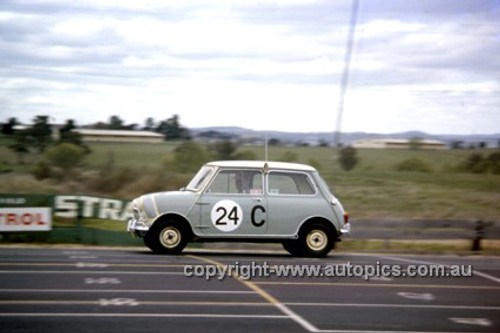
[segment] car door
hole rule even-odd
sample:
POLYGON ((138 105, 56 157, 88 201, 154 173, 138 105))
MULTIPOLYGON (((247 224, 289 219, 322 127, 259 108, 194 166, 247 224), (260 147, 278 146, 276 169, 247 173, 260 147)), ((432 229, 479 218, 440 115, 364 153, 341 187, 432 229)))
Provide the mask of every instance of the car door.
POLYGON ((303 221, 314 216, 322 216, 324 211, 324 205, 323 200, 319 200, 318 190, 312 178, 306 173, 298 171, 278 170, 273 170, 267 176, 267 185, 268 221, 269 219, 268 233, 275 235, 291 235, 295 233, 303 221))
POLYGON ((265 234, 267 229, 267 203, 264 194, 264 179, 262 170, 252 169, 220 169, 204 192, 200 197, 197 203, 201 209, 201 215, 200 224, 197 229, 203 236, 238 237, 254 236, 265 234))

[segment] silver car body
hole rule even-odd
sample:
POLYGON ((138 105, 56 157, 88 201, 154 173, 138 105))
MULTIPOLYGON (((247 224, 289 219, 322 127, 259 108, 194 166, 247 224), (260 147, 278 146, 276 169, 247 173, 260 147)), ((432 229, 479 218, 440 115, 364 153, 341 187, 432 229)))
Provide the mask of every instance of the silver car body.
POLYGON ((233 240, 278 241, 286 239, 298 239, 300 228, 307 222, 313 220, 328 224, 333 231, 335 240, 339 240, 340 236, 349 232, 350 228, 348 222, 347 214, 339 201, 330 191, 327 185, 315 168, 303 164, 261 161, 218 161, 205 164, 186 187, 180 190, 147 194, 133 200, 134 218, 128 223, 128 232, 143 238, 156 222, 166 217, 173 217, 188 224, 193 236, 193 240, 233 240))

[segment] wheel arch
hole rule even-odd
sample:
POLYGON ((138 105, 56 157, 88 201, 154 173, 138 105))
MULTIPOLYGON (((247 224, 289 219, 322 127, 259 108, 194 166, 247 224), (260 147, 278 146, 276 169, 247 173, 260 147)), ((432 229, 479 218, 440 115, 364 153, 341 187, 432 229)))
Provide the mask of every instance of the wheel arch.
POLYGON ((333 239, 337 239, 339 235, 339 232, 331 221, 323 217, 319 216, 315 216, 307 219, 300 225, 297 232, 297 236, 299 236, 301 232, 302 232, 307 229, 310 225, 317 224, 325 225, 331 233, 333 239))
POLYGON ((158 225, 163 222, 171 221, 175 221, 178 223, 182 224, 182 225, 189 233, 191 239, 194 235, 193 230, 189 221, 186 217, 180 214, 173 212, 168 212, 158 216, 152 224, 150 228, 150 230, 154 228, 157 224, 158 225))
POLYGON ((192 230, 187 220, 178 214, 163 214, 157 217, 143 238, 145 245, 150 248, 153 252, 161 254, 179 254, 192 239, 192 230))

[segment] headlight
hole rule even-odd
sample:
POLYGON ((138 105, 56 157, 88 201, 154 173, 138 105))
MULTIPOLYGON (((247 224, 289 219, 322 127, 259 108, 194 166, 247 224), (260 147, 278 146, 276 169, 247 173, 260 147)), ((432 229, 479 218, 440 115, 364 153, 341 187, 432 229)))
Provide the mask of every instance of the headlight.
POLYGON ((144 210, 140 210, 142 211, 138 211, 139 218, 137 219, 141 221, 146 221, 148 219, 146 214, 144 210))
POLYGON ((145 212, 142 206, 141 201, 139 198, 133 200, 133 204, 132 207, 134 219, 137 221, 143 221, 143 222, 147 220, 147 217, 145 212))

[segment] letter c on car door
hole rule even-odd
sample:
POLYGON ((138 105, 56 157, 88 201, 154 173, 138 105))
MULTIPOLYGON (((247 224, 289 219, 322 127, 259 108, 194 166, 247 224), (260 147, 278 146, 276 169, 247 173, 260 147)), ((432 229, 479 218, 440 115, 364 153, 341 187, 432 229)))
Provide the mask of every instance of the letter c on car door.
POLYGON ((260 221, 256 221, 255 214, 256 216, 256 211, 259 210, 263 213, 267 212, 266 211, 264 207, 260 205, 256 205, 258 206, 254 206, 251 212, 251 221, 254 226, 259 227, 260 227, 266 222, 265 219, 261 219, 260 221))

